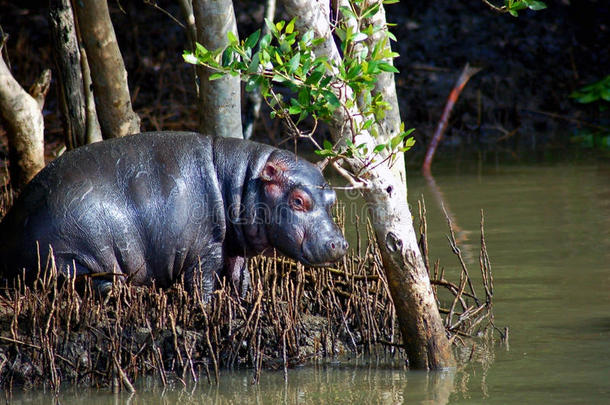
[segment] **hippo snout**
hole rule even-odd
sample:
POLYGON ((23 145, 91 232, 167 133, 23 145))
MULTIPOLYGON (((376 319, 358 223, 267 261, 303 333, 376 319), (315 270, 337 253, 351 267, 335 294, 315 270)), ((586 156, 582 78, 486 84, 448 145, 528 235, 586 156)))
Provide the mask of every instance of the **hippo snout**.
POLYGON ((309 240, 304 241, 303 246, 303 256, 301 260, 304 263, 311 266, 325 266, 342 258, 346 253, 348 248, 348 244, 342 234, 338 233, 337 234, 320 239, 313 238, 309 240))
POLYGON ((335 238, 326 242, 327 252, 329 253, 329 257, 331 257, 330 261, 335 261, 339 259, 344 256, 347 251, 348 247, 348 243, 341 235, 335 238))

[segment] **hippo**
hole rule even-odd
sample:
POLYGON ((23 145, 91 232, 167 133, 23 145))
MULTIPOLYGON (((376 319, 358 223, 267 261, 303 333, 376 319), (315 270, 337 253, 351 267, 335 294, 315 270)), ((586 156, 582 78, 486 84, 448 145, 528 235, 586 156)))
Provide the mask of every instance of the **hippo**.
POLYGON ((143 133, 87 145, 65 153, 46 166, 23 190, 0 224, 0 270, 6 279, 25 273, 26 281, 34 281, 52 253, 59 273, 68 277, 90 276, 98 292, 107 293, 115 279, 125 279, 136 285, 151 285, 167 288, 183 277, 187 289, 192 289, 197 281, 208 296, 221 276, 231 280, 244 293, 250 281, 244 258, 275 251, 309 266, 324 266, 340 259, 346 253, 347 242, 330 214, 336 195, 315 165, 287 151, 247 140, 216 137, 190 132, 166 132, 143 133))

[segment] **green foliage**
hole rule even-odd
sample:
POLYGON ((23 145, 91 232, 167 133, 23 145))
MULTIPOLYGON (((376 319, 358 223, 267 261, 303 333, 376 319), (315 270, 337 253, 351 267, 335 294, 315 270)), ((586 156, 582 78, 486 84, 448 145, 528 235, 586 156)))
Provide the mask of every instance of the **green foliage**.
MULTIPOLYGON (((380 142, 369 150, 366 144, 354 144, 357 135, 366 130, 374 136, 379 132, 379 124, 390 106, 374 89, 379 75, 385 72, 399 72, 390 61, 399 54, 391 52, 388 42, 393 36, 385 26, 374 26, 368 20, 380 11, 381 2, 366 3, 361 0, 351 0, 348 7, 340 7, 342 17, 334 31, 342 52, 342 59, 337 63, 315 54, 315 49, 325 42, 325 38, 315 38, 312 30, 300 34, 295 28, 295 20, 275 22, 265 21, 270 34, 261 35, 260 29, 240 42, 231 32, 228 36, 229 45, 225 49, 209 50, 198 43, 194 53, 186 51, 183 56, 186 62, 203 65, 213 70, 210 81, 228 74, 241 77, 246 83, 247 92, 258 88, 271 110, 271 117, 284 119, 295 133, 311 139, 319 149, 317 153, 323 157, 336 158, 360 158, 367 168, 379 163, 375 157, 384 156, 382 162, 410 148, 415 140, 409 136, 413 130, 405 131, 403 125, 400 133, 387 142, 380 142), (335 118, 337 109, 343 109, 346 113, 355 109, 359 110, 358 116, 347 114, 349 122, 343 123, 351 128, 352 138, 338 146, 326 140, 322 146, 316 143, 311 134, 304 134, 298 127, 307 117, 312 117, 317 126, 317 121, 330 122, 335 118), (337 97, 348 88, 353 92, 353 98, 337 97), (367 46, 367 40, 375 35, 381 38, 372 46, 367 46), (288 91, 279 92, 280 88, 288 91)), ((386 5, 398 0, 385 0, 386 5)))
POLYGON ((536 11, 548 8, 545 3, 541 1, 537 0, 505 0, 505 7, 504 5, 505 10, 513 16, 516 17, 518 16, 518 11, 526 9, 530 9, 536 11))
POLYGON ((590 103, 598 101, 603 101, 610 102, 610 75, 609 75, 598 81, 585 86, 578 90, 570 94, 570 97, 575 99, 578 103, 590 103))
POLYGON ((591 149, 606 150, 610 150, 610 132, 606 131, 594 131, 583 129, 576 132, 570 139, 571 142, 580 146, 584 148, 591 149))

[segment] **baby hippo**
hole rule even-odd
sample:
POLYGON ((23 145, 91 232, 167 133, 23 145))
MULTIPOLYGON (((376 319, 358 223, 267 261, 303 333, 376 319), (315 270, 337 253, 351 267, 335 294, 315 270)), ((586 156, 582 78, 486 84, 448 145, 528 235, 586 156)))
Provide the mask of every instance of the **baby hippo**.
POLYGON ((27 281, 32 282, 52 251, 58 271, 69 276, 90 275, 100 293, 107 292, 118 274, 138 285, 169 286, 183 275, 187 289, 192 289, 195 282, 200 282, 206 294, 212 293, 217 276, 224 276, 239 284, 242 294, 249 280, 244 258, 275 250, 309 266, 324 266, 341 258, 346 253, 347 243, 330 215, 336 196, 317 167, 287 151, 249 141, 208 136, 196 133, 164 132, 149 132, 88 145, 66 153, 52 162, 28 184, 0 224, 0 269, 6 278, 12 278, 25 271, 27 281))

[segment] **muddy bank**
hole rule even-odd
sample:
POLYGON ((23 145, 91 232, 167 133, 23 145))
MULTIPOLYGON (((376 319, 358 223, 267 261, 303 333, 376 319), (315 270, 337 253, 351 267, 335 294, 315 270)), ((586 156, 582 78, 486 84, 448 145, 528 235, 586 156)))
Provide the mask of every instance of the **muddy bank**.
MULTIPOLYGON (((93 292, 90 279, 82 278, 65 283, 55 274, 50 260, 42 263, 43 273, 33 286, 0 289, 0 387, 6 391, 39 388, 57 390, 63 386, 110 387, 116 390, 132 390, 134 382, 143 376, 154 377, 162 386, 186 384, 191 381, 217 381, 226 369, 245 368, 252 371, 252 382, 257 382, 262 369, 283 370, 286 374, 290 367, 349 356, 367 355, 391 358, 408 366, 397 326, 397 320, 381 265, 381 260, 369 227, 364 227, 362 240, 340 263, 328 268, 307 268, 288 259, 257 257, 250 260, 251 289, 243 299, 222 283, 206 303, 198 286, 191 292, 186 291, 180 282, 168 290, 133 286, 116 282, 109 297, 103 301, 93 292)), ((473 338, 490 333, 502 337, 503 332, 495 328, 492 311, 493 284, 484 243, 481 252, 485 297, 478 297, 466 286, 471 282, 463 268, 458 283, 446 280, 438 262, 430 265, 430 275, 448 334, 458 347, 470 347, 473 338)), ((421 233, 422 249, 426 253, 426 235, 421 233)), ((420 230, 426 229, 424 216, 420 216, 420 230)))
MULTIPOLYGON (((228 288, 218 288, 209 303, 204 303, 199 289, 187 294, 180 283, 168 290, 132 287, 117 282, 109 298, 103 301, 94 295, 88 282, 63 285, 54 275, 43 277, 34 287, 3 291, 0 301, 0 385, 3 389, 45 387, 56 389, 62 385, 99 386, 130 390, 132 382, 143 376, 155 375, 163 385, 202 379, 212 382, 220 378, 223 369, 251 368, 254 383, 262 369, 285 369, 311 361, 334 358, 345 354, 386 353, 378 342, 398 343, 395 316, 382 275, 374 257, 361 260, 353 257, 345 261, 341 268, 309 269, 283 259, 255 259, 251 261, 252 289, 243 300, 228 288)), ((390 345, 387 349, 403 357, 405 352, 390 345)))

